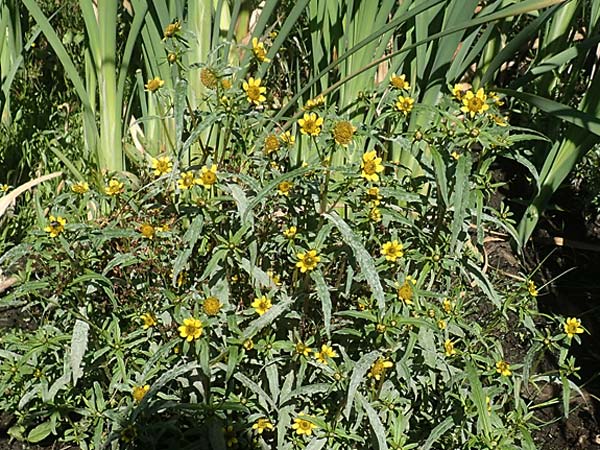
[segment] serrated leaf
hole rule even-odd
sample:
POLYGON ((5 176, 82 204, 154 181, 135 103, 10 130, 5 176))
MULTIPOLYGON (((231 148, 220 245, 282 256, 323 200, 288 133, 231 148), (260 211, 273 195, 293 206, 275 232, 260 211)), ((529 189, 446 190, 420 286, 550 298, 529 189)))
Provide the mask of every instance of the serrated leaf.
POLYGON ((469 385, 471 389, 471 400, 474 402, 478 412, 477 420, 478 428, 478 434, 481 434, 482 430, 485 436, 489 436, 491 432, 490 416, 488 411, 486 399, 480 379, 472 362, 468 361, 466 364, 467 379, 469 380, 469 385))
POLYGON ((421 450, 429 450, 432 446, 434 444, 449 430, 454 426, 454 422, 452 417, 448 417, 436 426, 431 432, 423 446, 422 445, 421 450))
POLYGON ((345 417, 349 417, 354 400, 355 395, 357 394, 359 385, 365 377, 367 372, 380 355, 379 351, 374 351, 362 356, 354 366, 350 380, 344 413, 345 417))
POLYGON ((366 250, 360 240, 344 220, 334 211, 334 212, 325 215, 326 218, 334 223, 340 232, 345 243, 349 245, 352 249, 355 257, 376 300, 379 310, 385 310, 385 296, 373 258, 366 250))
POLYGON ((276 406, 274 400, 256 383, 241 373, 237 372, 234 376, 235 378, 248 388, 261 399, 265 402, 268 403, 271 408, 276 409, 276 406))
POLYGON ((89 324, 81 320, 77 319, 74 326, 71 341, 71 348, 70 355, 71 369, 73 384, 76 385, 78 380, 83 374, 83 369, 81 365, 84 355, 87 349, 88 339, 89 324))
POLYGON ((373 434, 374 434, 377 440, 378 446, 378 450, 387 450, 388 448, 386 441, 387 432, 382 423, 377 413, 370 403, 360 394, 357 394, 357 398, 365 412, 373 430, 373 434))

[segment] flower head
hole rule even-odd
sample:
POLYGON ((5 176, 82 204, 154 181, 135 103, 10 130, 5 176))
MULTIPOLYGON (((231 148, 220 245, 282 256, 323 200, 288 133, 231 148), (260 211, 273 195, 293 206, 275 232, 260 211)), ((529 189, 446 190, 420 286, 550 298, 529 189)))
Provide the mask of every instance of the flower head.
POLYGON ((475 95, 471 90, 467 91, 462 100, 463 104, 461 108, 461 112, 467 113, 473 118, 477 114, 485 112, 489 109, 489 105, 486 104, 487 97, 484 92, 484 88, 480 88, 475 95))
POLYGON ((136 402, 140 402, 144 397, 150 389, 150 385, 144 385, 142 386, 134 386, 132 389, 132 396, 136 402))
POLYGON ((209 316, 213 316, 217 315, 220 311, 222 307, 221 303, 217 298, 213 297, 207 297, 204 301, 202 306, 205 313, 209 316))
POLYGON ((402 90, 408 90, 410 89, 410 85, 408 81, 406 81, 406 76, 403 74, 399 76, 392 74, 390 81, 390 83, 394 88, 402 90))
POLYGON ((367 189, 367 197, 370 203, 374 206, 378 206, 382 197, 380 194, 380 191, 378 187, 374 186, 367 189))
POLYGON ((513 373, 510 369, 510 364, 503 360, 501 360, 496 362, 496 372, 500 374, 502 376, 509 376, 513 373))
POLYGON ((164 37, 165 39, 173 37, 174 35, 180 31, 181 31, 181 23, 178 19, 165 27, 164 32, 164 37))
POLYGON ((272 305, 272 303, 270 299, 266 296, 262 296, 260 297, 255 299, 251 304, 251 305, 260 316, 261 316, 271 309, 272 305))
POLYGON ((178 186, 180 190, 187 190, 194 186, 198 182, 193 172, 192 171, 189 171, 185 172, 181 172, 180 177, 177 182, 178 186))
POLYGON ((157 76, 146 83, 145 87, 148 92, 154 92, 161 88, 164 84, 165 82, 161 78, 157 76))
POLYGON ((454 347, 454 342, 449 339, 446 339, 444 345, 445 352, 445 356, 449 357, 457 353, 454 347))
POLYGON ((297 253, 296 256, 298 260, 296 267, 303 273, 314 270, 320 261, 320 256, 318 256, 317 250, 312 249, 304 253, 297 253))
POLYGON ((4 192, 5 193, 9 191, 11 187, 10 185, 6 184, 1 184, 0 187, 0 192, 4 192))
POLYGON ((282 133, 280 137, 281 141, 285 143, 286 145, 290 146, 294 145, 295 141, 295 136, 290 133, 290 131, 284 131, 286 132, 282 133))
POLYGON ((283 235, 287 238, 289 239, 293 239, 296 235, 297 233, 297 227, 295 226, 289 226, 291 227, 287 228, 283 231, 283 235))
POLYGON ((384 374, 386 369, 393 367, 393 365, 391 361, 385 359, 380 357, 372 365, 370 370, 367 375, 375 379, 379 381, 384 374))
POLYGON ((148 239, 153 239, 153 238, 155 234, 156 230, 152 225, 148 223, 145 223, 141 225, 139 230, 142 235, 143 236, 148 239))
POLYGON ((382 218, 382 216, 381 212, 378 207, 374 207, 370 210, 369 215, 369 219, 374 222, 381 222, 382 218))
POLYGON ((304 110, 308 110, 316 108, 325 104, 325 97, 321 94, 314 98, 315 99, 310 99, 306 102, 304 106, 304 110))
POLYGON ((253 339, 245 339, 242 345, 248 351, 252 350, 254 347, 254 342, 251 340, 253 339))
POLYGON ((218 80, 215 73, 212 69, 204 67, 200 72, 200 80, 202 84, 206 87, 210 89, 216 89, 218 80))
POLYGON ((263 62, 270 62, 270 59, 266 58, 266 54, 267 52, 263 43, 259 41, 257 37, 252 38, 252 48, 254 55, 258 61, 263 62))
POLYGON ((372 150, 364 154, 362 158, 361 169, 361 176, 368 181, 375 182, 379 182, 379 177, 378 173, 382 172, 384 170, 384 166, 381 164, 382 158, 378 157, 376 151, 372 150))
POLYGON ((341 121, 335 124, 332 134, 334 138, 334 141, 341 146, 346 147, 352 142, 353 136, 356 131, 356 127, 353 126, 351 122, 347 121, 341 121))
POLYGON ((105 186, 105 193, 110 196, 115 196, 123 192, 124 188, 124 183, 120 182, 116 179, 112 178, 109 182, 107 186, 105 186))
POLYGON ((293 183, 289 181, 285 180, 287 181, 283 181, 278 184, 278 191, 279 195, 288 196, 291 191, 293 187, 293 183))
POLYGON ((87 182, 83 181, 82 182, 78 182, 73 184, 71 187, 72 192, 80 194, 84 194, 89 191, 89 185, 87 182))
POLYGON ((445 298, 442 302, 442 307, 445 312, 448 313, 452 312, 453 308, 453 304, 452 303, 449 299, 445 298))
POLYGON ((214 185, 217 181, 217 165, 213 164, 210 168, 207 166, 203 166, 201 170, 200 177, 197 181, 196 179, 195 182, 201 185, 207 189, 214 185))
POLYGON ((274 152, 275 152, 279 149, 280 145, 279 140, 276 135, 272 134, 269 134, 265 139, 264 146, 264 150, 267 155, 269 155, 274 152))
POLYGON ((538 291, 536 286, 533 280, 528 280, 527 284, 527 288, 530 295, 534 297, 535 297, 538 295, 538 291))
POLYGON ((150 312, 148 312, 143 314, 139 317, 142 319, 143 323, 143 329, 145 330, 156 325, 157 323, 156 318, 154 314, 150 312))
POLYGON ((461 101, 464 95, 465 91, 465 90, 461 84, 455 84, 452 90, 452 93, 455 98, 460 101, 461 101))
POLYGON ((315 353, 315 358, 321 363, 327 365, 328 363, 327 359, 332 358, 334 358, 338 356, 336 352, 333 349, 333 348, 325 344, 324 343, 321 347, 321 351, 315 353))
POLYGON ((43 230, 48 233, 51 238, 55 238, 64 231, 64 227, 66 223, 66 219, 60 216, 56 216, 49 215, 49 224, 43 230))
POLYGON ((304 435, 311 436, 313 429, 317 428, 313 423, 301 417, 304 415, 300 413, 299 417, 294 418, 294 423, 292 427, 298 435, 304 435))
POLYGON ((308 345, 303 342, 300 341, 295 344, 295 353, 301 355, 305 356, 303 357, 308 357, 312 351, 312 350, 308 345))
POLYGON ((323 118, 319 117, 316 113, 304 113, 303 118, 299 119, 298 122, 302 134, 306 134, 312 136, 318 136, 321 132, 321 127, 323 123, 323 118))
POLYGON ((273 425, 268 419, 264 418, 260 418, 253 424, 252 429, 256 430, 258 434, 262 434, 264 430, 271 430, 275 427, 273 425))
POLYGON ((172 171, 173 163, 169 156, 163 156, 165 157, 153 158, 152 161, 152 167, 154 170, 154 176, 160 176, 170 173, 172 171))
POLYGON ((386 260, 393 262, 395 262, 397 258, 401 258, 404 255, 403 250, 403 245, 397 240, 392 240, 394 241, 389 241, 383 244, 381 251, 382 256, 385 256, 386 260))
POLYGON ((568 338, 573 338, 576 334, 580 334, 584 332, 584 330, 581 326, 581 321, 576 318, 567 318, 564 324, 564 332, 567 334, 568 338))
POLYGON ((190 342, 201 337, 203 330, 203 326, 200 320, 190 317, 183 320, 183 324, 177 328, 179 332, 181 337, 185 339, 190 342))
POLYGON ((261 79, 259 78, 255 79, 250 77, 247 82, 245 80, 242 85, 243 89, 246 93, 248 101, 256 105, 266 101, 266 97, 263 95, 266 91, 266 87, 261 86, 261 79))
POLYGON ((396 109, 404 113, 405 117, 413 108, 413 104, 414 106, 415 100, 409 96, 405 96, 407 97, 400 95, 402 96, 399 96, 395 104, 396 109))
POLYGON ((411 277, 408 275, 402 285, 398 288, 397 293, 398 297, 406 303, 407 305, 411 305, 414 292, 413 287, 417 282, 411 277))

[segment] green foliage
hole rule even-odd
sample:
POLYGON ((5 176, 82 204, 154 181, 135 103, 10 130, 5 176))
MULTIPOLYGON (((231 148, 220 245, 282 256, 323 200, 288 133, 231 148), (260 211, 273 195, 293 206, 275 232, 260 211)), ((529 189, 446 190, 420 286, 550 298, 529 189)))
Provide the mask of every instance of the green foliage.
POLYGON ((217 61, 202 71, 206 109, 188 109, 184 65, 170 88, 165 85, 151 92, 158 104, 171 105, 177 139, 172 148, 145 163, 138 174, 110 173, 99 183, 64 183, 24 242, 0 257, 0 264, 18 273, 22 281, 2 299, 3 304, 23 308, 25 323, 3 333, 0 409, 13 413, 16 420, 9 433, 18 439, 36 443, 50 436, 82 448, 184 448, 191 443, 200 448, 359 449, 536 448, 531 440, 533 399, 522 386, 529 386, 537 358, 547 352, 559 355, 561 378, 576 371, 566 359, 568 344, 583 329, 562 328, 559 318, 550 318, 543 334, 534 324, 536 287, 526 281, 500 284, 481 269, 486 230, 515 229, 487 204, 494 189, 489 170, 496 157, 512 152, 511 144, 524 137, 500 118, 495 95, 470 106, 446 94, 439 106, 397 103, 401 88, 382 86, 376 117, 371 123, 350 122, 333 108, 318 104, 285 134, 273 121, 270 79, 235 81, 236 69, 217 61), (406 168, 386 154, 387 142, 394 142, 422 162, 422 175, 406 177, 406 168), (529 350, 525 359, 500 346, 498 338, 508 333, 529 350), (356 155, 359 162, 337 166, 331 162, 335 151, 356 155), (429 119, 418 132, 408 131, 411 116, 425 111, 429 119), (313 150, 306 160, 298 156, 298 140, 302 134, 313 150), (186 153, 197 143, 199 155, 186 153))

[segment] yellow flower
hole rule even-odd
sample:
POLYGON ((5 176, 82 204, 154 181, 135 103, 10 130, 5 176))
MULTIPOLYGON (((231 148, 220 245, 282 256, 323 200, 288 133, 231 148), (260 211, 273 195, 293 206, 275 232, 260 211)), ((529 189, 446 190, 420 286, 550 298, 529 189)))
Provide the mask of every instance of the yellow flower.
POLYGON ((287 238, 289 239, 293 239, 296 236, 297 232, 297 227, 295 226, 291 226, 283 231, 283 235, 287 238))
POLYGON ((504 101, 502 101, 502 100, 496 92, 490 91, 488 95, 488 98, 493 101, 497 106, 501 106, 504 105, 504 101))
POLYGON ((383 358, 378 358, 375 362, 371 367, 370 371, 368 373, 368 377, 371 377, 379 381, 384 374, 386 369, 393 367, 392 362, 383 358))
POLYGON ((325 100, 324 96, 320 94, 316 97, 314 99, 310 99, 306 102, 304 106, 304 110, 309 110, 325 104, 325 100))
POLYGON ((132 396, 136 402, 140 402, 144 397, 147 393, 149 391, 150 387, 149 385, 144 385, 142 386, 134 386, 132 389, 132 396))
POLYGON ((499 126, 501 127, 505 127, 509 124, 507 120, 505 120, 507 119, 497 115, 491 114, 490 116, 495 123, 499 126))
POLYGON ((306 434, 304 435, 311 436, 313 431, 316 427, 313 423, 301 417, 305 414, 300 414, 300 416, 295 418, 292 427, 296 432, 296 434, 301 435, 306 434))
POLYGON ((217 165, 213 164, 210 168, 204 165, 201 170, 200 177, 197 181, 196 179, 195 182, 201 185, 207 189, 209 188, 217 182, 217 165))
POLYGON ((264 146, 264 150, 267 155, 269 155, 274 152, 276 152, 279 148, 280 147, 279 140, 276 135, 272 134, 269 134, 265 139, 264 146))
POLYGON ((7 184, 3 184, 1 185, 0 186, 0 191, 5 193, 9 191, 11 187, 7 184))
POLYGON ((269 277, 270 280, 277 286, 281 286, 282 283, 281 282, 280 276, 273 271, 273 269, 268 269, 266 272, 266 273, 269 277))
POLYGON ((266 97, 263 95, 266 91, 266 87, 261 86, 261 79, 259 78, 255 79, 251 77, 248 80, 248 82, 244 81, 242 86, 247 96, 248 101, 256 105, 260 105, 262 102, 266 101, 266 97))
POLYGON ((124 183, 120 182, 116 179, 115 180, 114 178, 109 181, 108 185, 104 189, 106 194, 111 196, 115 196, 123 192, 124 188, 124 183))
POLYGON ((262 296, 260 297, 255 299, 251 304, 251 305, 260 316, 261 316, 271 309, 272 305, 272 303, 270 299, 266 296, 262 296))
POLYGON ((290 146, 294 145, 295 141, 295 136, 290 133, 290 131, 284 131, 286 132, 282 133, 280 137, 281 141, 285 143, 286 145, 290 146))
POLYGON ((164 38, 170 38, 172 37, 181 30, 181 22, 178 20, 166 26, 164 30, 164 38))
POLYGON ((348 147, 348 145, 352 142, 353 136, 356 130, 352 123, 348 121, 343 121, 336 123, 336 124, 333 130, 333 136, 336 143, 344 147, 348 147))
POLYGON ((412 287, 417 283, 411 276, 407 276, 405 280, 402 284, 397 291, 397 294, 400 299, 404 301, 407 305, 411 305, 414 292, 412 287))
POLYGON ((376 151, 372 150, 364 154, 362 158, 361 169, 361 176, 368 181, 374 182, 378 182, 379 178, 378 173, 383 171, 384 167, 381 163, 383 158, 377 157, 376 151))
POLYGON ((534 297, 535 297, 538 295, 538 291, 535 284, 533 280, 528 280, 527 284, 527 288, 530 295, 534 297))
POLYGON ((140 226, 140 232, 145 238, 149 239, 153 239, 153 238, 155 234, 155 229, 151 224, 145 223, 140 226))
POLYGON ((154 158, 152 160, 152 167, 154 170, 154 175, 159 176, 170 173, 172 171, 173 163, 169 156, 165 156, 163 157, 159 157, 158 159, 154 158))
POLYGON ((448 313, 452 312, 453 308, 453 304, 452 303, 449 299, 445 298, 442 302, 442 307, 446 313, 448 313))
POLYGON ((167 61, 171 64, 172 64, 176 62, 178 58, 178 54, 175 52, 169 52, 167 55, 167 61))
POLYGON ((375 207, 370 210, 369 215, 370 220, 374 222, 379 222, 382 220, 382 216, 380 210, 377 208, 375 207))
POLYGON ((177 328, 179 332, 181 337, 187 339, 188 342, 197 339, 201 336, 203 331, 203 327, 201 321, 192 317, 190 317, 183 320, 183 324, 177 328))
POLYGON ((444 345, 445 352, 445 356, 449 357, 455 354, 456 354, 456 350, 455 350, 453 341, 449 340, 451 339, 446 339, 444 345))
POLYGON ((266 54, 267 52, 265 48, 263 43, 259 41, 257 37, 253 37, 252 42, 253 52, 256 58, 261 62, 270 62, 270 59, 266 58, 266 54))
POLYGON ((205 313, 209 316, 213 316, 217 315, 220 311, 222 307, 222 305, 218 299, 214 297, 208 297, 204 300, 203 305, 203 309, 205 313))
POLYGON ((268 419, 264 418, 260 418, 253 424, 252 429, 256 430, 258 434, 262 434, 264 430, 271 430, 275 427, 273 425, 268 419))
POLYGON ((293 187, 293 183, 289 181, 282 181, 282 182, 278 184, 278 191, 279 195, 288 196, 293 187))
POLYGON ((496 362, 496 372, 500 374, 502 376, 510 376, 512 373, 510 369, 510 364, 503 360, 499 360, 501 361, 496 362))
POLYGON ((254 344, 252 340, 253 339, 246 339, 242 344, 244 348, 248 351, 252 350, 254 348, 254 344))
POLYGON ((327 359, 330 358, 334 358, 338 356, 336 352, 333 349, 333 348, 325 344, 323 344, 320 352, 316 352, 315 354, 315 358, 321 363, 326 365, 328 364, 327 359))
POLYGON ((64 227, 66 223, 66 219, 60 216, 56 216, 49 215, 49 225, 44 228, 44 231, 48 233, 51 238, 55 238, 64 231, 64 227))
POLYGON ((143 321, 143 329, 145 330, 156 325, 157 323, 156 318, 153 313, 148 312, 141 315, 140 317, 143 321))
POLYGON ((403 74, 399 76, 392 74, 390 81, 391 85, 396 88, 402 90, 407 90, 411 89, 409 83, 405 80, 406 76, 403 74))
POLYGON ((437 321, 437 325, 440 330, 445 330, 447 326, 446 321, 442 319, 440 319, 437 321))
POLYGON ((413 104, 414 106, 415 101, 413 98, 406 96, 399 96, 395 104, 396 109, 404 113, 405 117, 413 108, 413 104))
POLYGON ((214 71, 208 68, 203 68, 200 72, 200 80, 203 85, 210 89, 212 89, 216 88, 218 80, 216 75, 214 71))
POLYGON ((480 88, 475 95, 471 90, 467 91, 462 100, 464 106, 461 107, 461 111, 469 114, 473 118, 476 114, 485 112, 489 109, 489 105, 486 104, 487 97, 484 92, 484 88, 480 88))
POLYGON ((320 260, 320 255, 319 257, 316 250, 310 250, 304 253, 297 253, 296 256, 298 260, 295 267, 300 268, 302 273, 309 271, 311 271, 315 269, 320 260))
POLYGON ((394 241, 389 241, 383 244, 381 251, 382 256, 385 256, 386 260, 393 262, 395 262, 397 258, 401 258, 404 255, 403 250, 403 245, 397 240, 392 240, 394 241))
POLYGON ((463 89, 463 85, 459 84, 455 84, 452 90, 452 93, 455 98, 460 101, 462 100, 464 95, 465 89, 463 89))
POLYGON ((84 194, 89 191, 89 185, 88 183, 83 181, 84 182, 79 182, 75 183, 71 186, 71 190, 75 193, 82 194, 84 194))
POLYGON ((296 354, 303 355, 304 357, 308 357, 312 351, 312 350, 309 346, 302 342, 297 342, 295 346, 295 350, 296 354))
POLYGON ((581 321, 576 318, 567 318, 564 324, 564 330, 568 337, 569 338, 573 338, 576 334, 580 334, 584 332, 584 330, 581 326, 581 321))
POLYGON ((154 92, 161 88, 164 84, 165 82, 158 76, 154 78, 150 80, 149 80, 145 86, 146 90, 150 92, 154 92))
POLYGON ((458 160, 460 158, 460 154, 458 152, 454 151, 452 151, 450 155, 451 155, 451 156, 454 160, 458 160))
POLYGON ((222 88, 226 90, 231 88, 232 86, 232 82, 230 79, 226 78, 225 78, 221 80, 221 84, 222 88))
POLYGON ((372 205, 376 206, 380 204, 380 199, 381 201, 382 197, 380 194, 380 191, 378 187, 371 187, 367 189, 367 193, 368 199, 372 204, 372 205))
POLYGON ((298 125, 299 123, 301 134, 307 134, 313 136, 318 136, 321 131, 321 127, 323 123, 323 118, 319 117, 316 113, 304 113, 303 118, 298 120, 298 125))
POLYGON ((184 190, 190 189, 192 186, 198 182, 194 175, 195 174, 191 171, 187 171, 189 172, 183 172, 180 174, 180 178, 178 180, 178 185, 179 189, 184 190))

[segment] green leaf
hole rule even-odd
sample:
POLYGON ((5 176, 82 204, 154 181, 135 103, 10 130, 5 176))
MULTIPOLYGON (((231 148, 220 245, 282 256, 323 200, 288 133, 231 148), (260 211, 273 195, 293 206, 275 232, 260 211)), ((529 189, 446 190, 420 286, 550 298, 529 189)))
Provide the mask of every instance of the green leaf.
POLYGON ((185 267, 193 251, 193 249, 202 231, 204 223, 202 215, 195 216, 190 225, 183 238, 183 242, 187 244, 185 249, 178 254, 173 266, 173 276, 172 280, 173 286, 176 286, 178 277, 181 272, 185 267))
POLYGON ((320 438, 314 437, 310 442, 304 449, 305 450, 320 450, 325 446, 327 442, 327 438, 320 438))
POLYGON ((314 271, 311 273, 311 277, 315 283, 316 291, 318 296, 321 301, 325 330, 328 338, 330 337, 331 321, 332 305, 331 298, 329 292, 329 288, 324 279, 323 274, 319 271, 314 271))
POLYGON ((471 167, 471 157, 467 154, 463 154, 458 160, 456 172, 455 176, 456 178, 451 200, 453 207, 453 219, 451 227, 450 249, 456 250, 459 235, 463 228, 464 223, 468 210, 470 194, 469 178, 471 167))
POLYGON ((448 431, 455 426, 454 422, 452 417, 448 417, 436 426, 431 432, 429 436, 424 444, 420 450, 428 450, 448 431))
POLYGON ((478 434, 484 433, 484 436, 489 437, 491 434, 491 430, 490 415, 488 411, 486 399, 481 382, 475 367, 472 362, 468 361, 466 365, 467 378, 471 389, 471 400, 475 403, 478 413, 478 417, 477 421, 478 427, 478 434))
POLYGON ((293 302, 293 300, 282 293, 283 299, 279 302, 272 306, 267 312, 250 323, 243 333, 241 339, 244 340, 252 338, 257 333, 264 328, 274 322, 277 317, 286 311, 293 302))
POLYGON ((83 369, 81 365, 84 355, 87 349, 88 340, 89 324, 81 320, 77 319, 74 325, 71 342, 71 355, 70 353, 71 368, 73 380, 73 384, 76 385, 78 380, 83 374, 83 369))
POLYGON ((345 243, 351 247, 358 263, 364 275, 366 280, 369 285, 376 300, 378 308, 382 311, 385 309, 385 296, 373 258, 369 254, 366 250, 358 237, 354 233, 347 223, 334 211, 334 212, 325 215, 326 218, 334 223, 340 232, 345 243))
POLYGON ((27 441, 31 443, 37 443, 43 440, 49 436, 52 432, 52 425, 50 421, 48 421, 40 424, 33 428, 29 433, 27 437, 27 441))
POLYGON ((363 355, 355 365, 352 372, 348 389, 348 393, 344 410, 344 415, 349 418, 355 395, 357 394, 359 385, 365 377, 367 372, 380 355, 379 351, 373 351, 364 355, 363 355))
POLYGON ((382 423, 376 411, 372 406, 361 394, 357 393, 357 398, 364 410, 366 411, 368 420, 369 420, 378 444, 377 449, 380 450, 387 450, 388 448, 386 441, 387 432, 382 423))
POLYGON ((238 372, 234 376, 237 380, 241 382, 245 387, 249 388, 251 392, 257 395, 262 402, 260 403, 266 402, 273 409, 277 409, 274 401, 258 384, 251 380, 242 373, 238 372))

